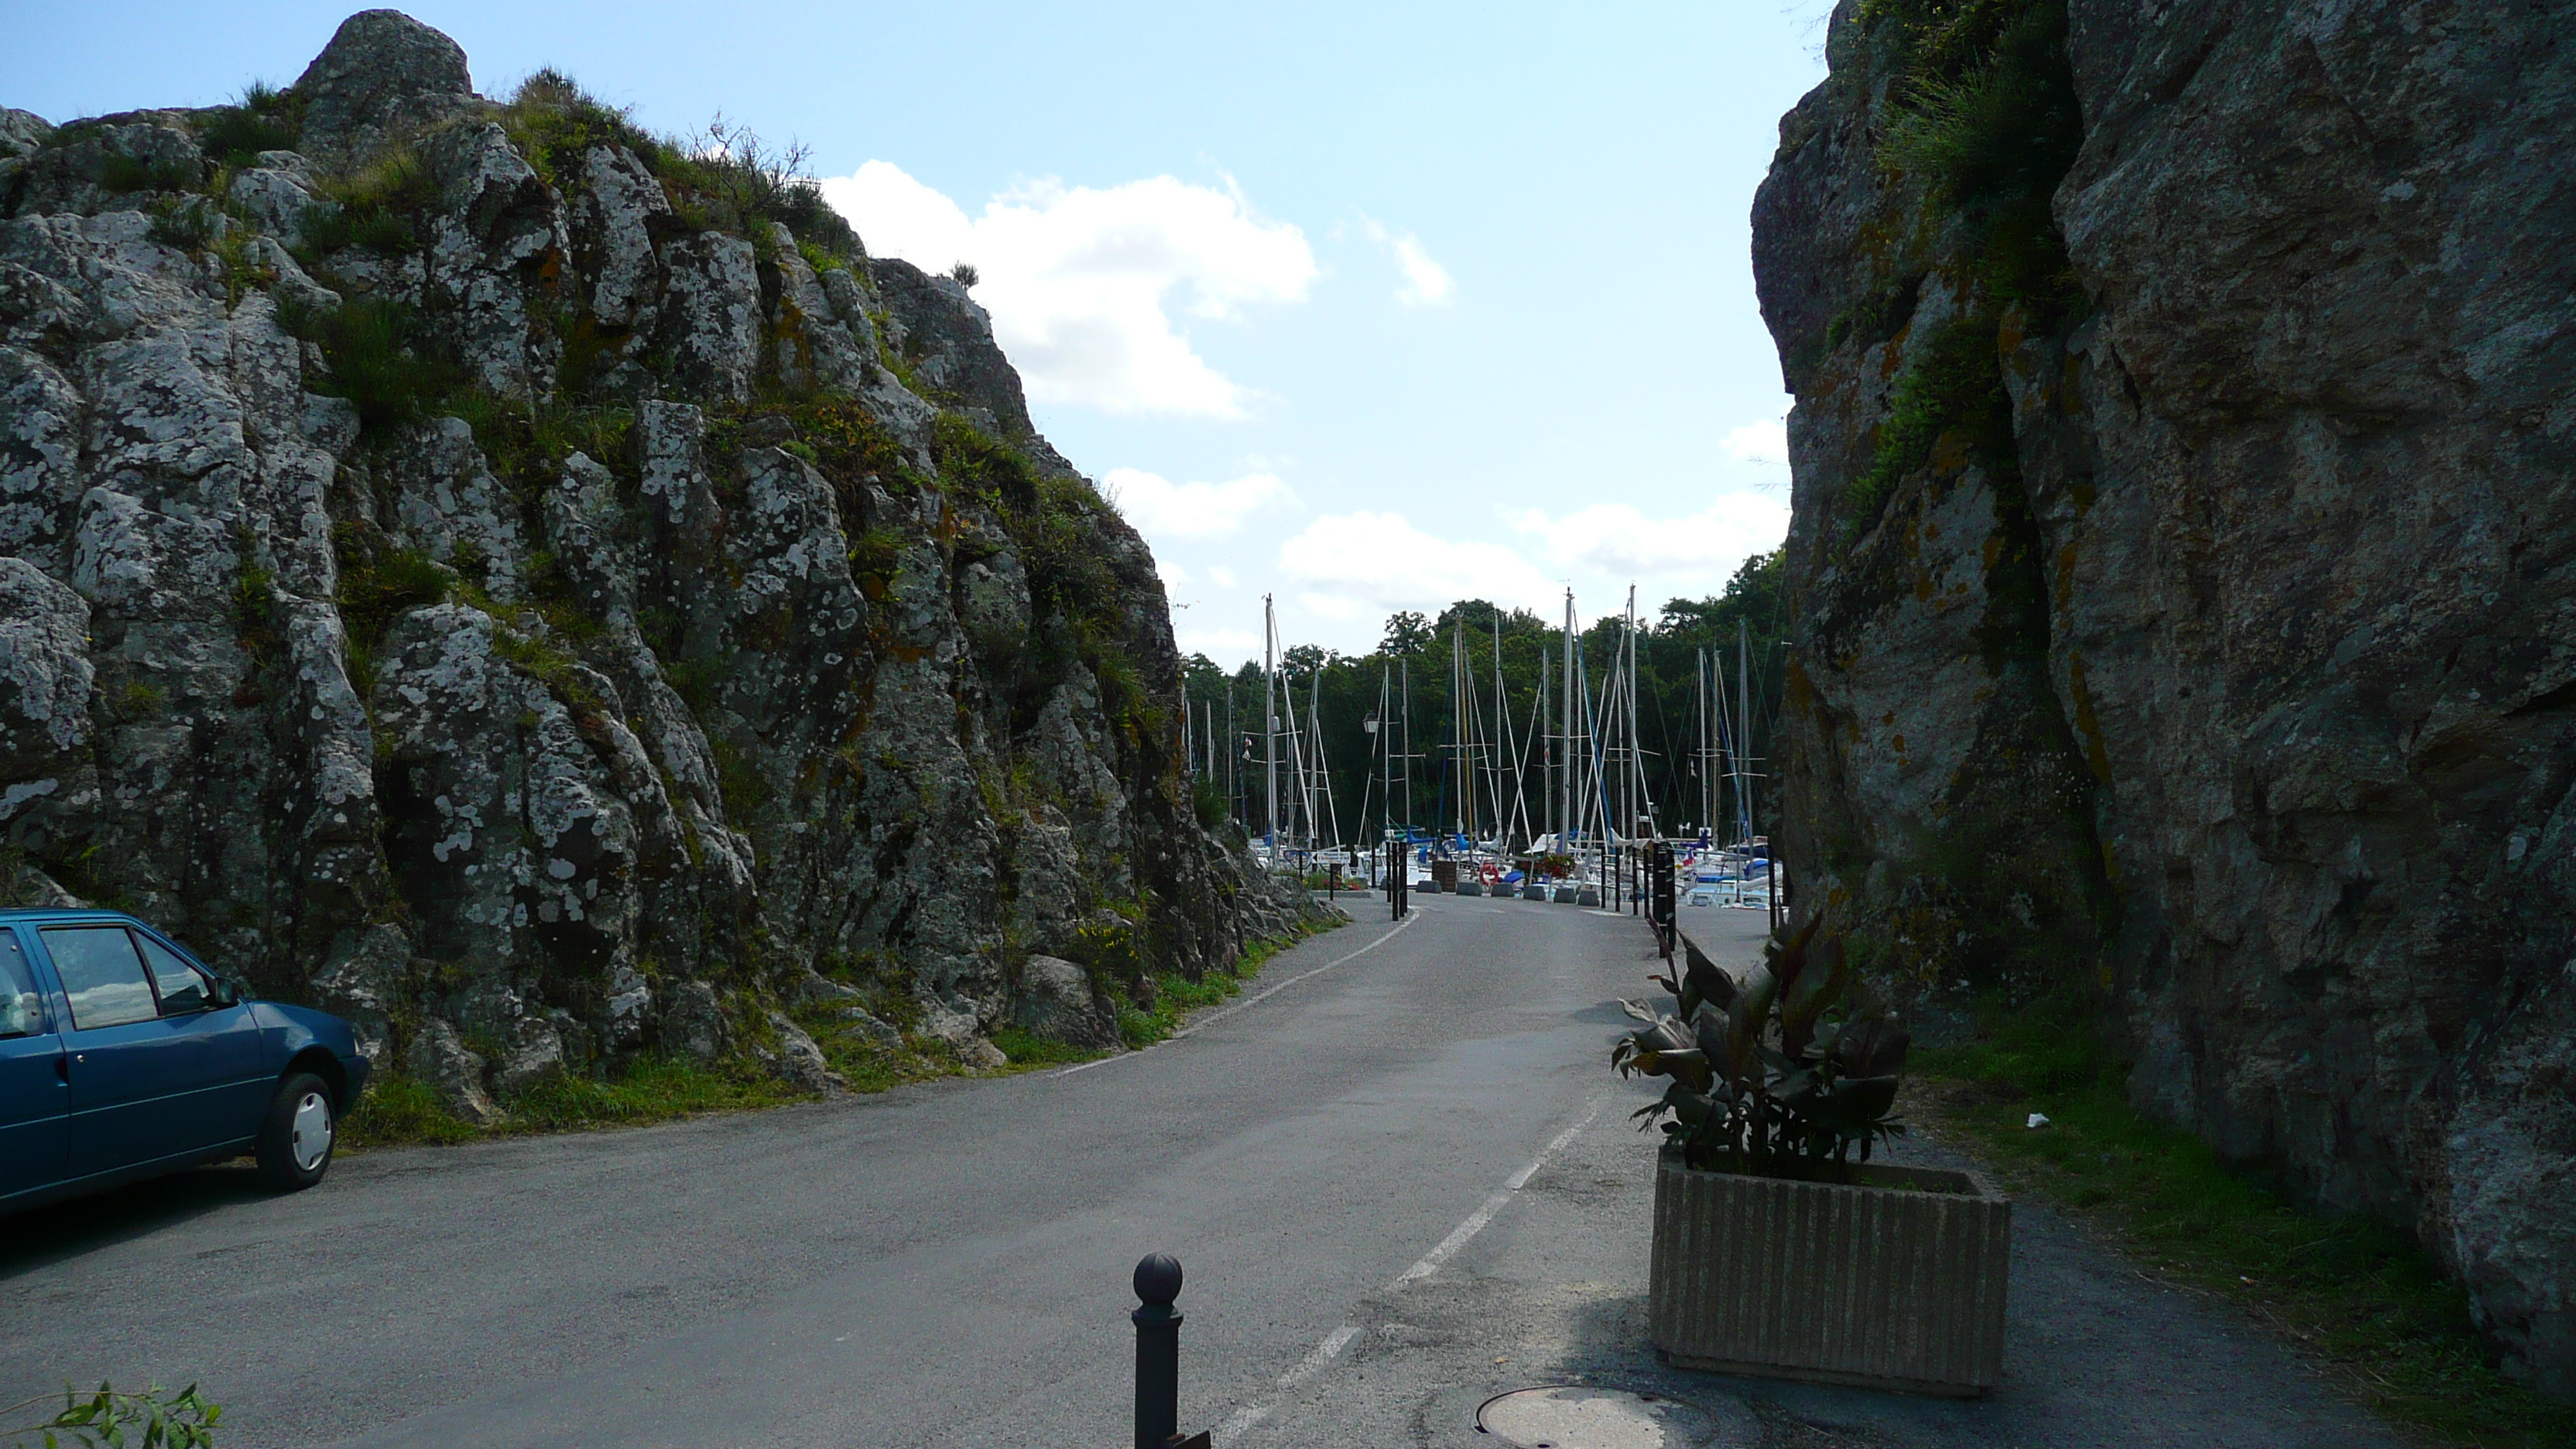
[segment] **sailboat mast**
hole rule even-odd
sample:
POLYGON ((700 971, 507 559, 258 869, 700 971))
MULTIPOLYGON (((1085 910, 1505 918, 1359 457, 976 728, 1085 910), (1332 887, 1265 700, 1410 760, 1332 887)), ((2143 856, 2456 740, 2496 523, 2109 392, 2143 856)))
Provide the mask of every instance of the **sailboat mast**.
POLYGON ((1265 840, 1275 853, 1280 822, 1277 793, 1277 733, 1275 617, 1272 595, 1265 594, 1264 683, 1263 707, 1265 758, 1265 840))
POLYGON ((1702 819, 1709 829, 1711 841, 1716 841, 1715 821, 1716 817, 1714 768, 1710 750, 1709 729, 1707 652, 1704 647, 1694 651, 1696 668, 1694 699, 1695 730, 1698 755, 1698 766, 1703 798, 1702 819))
POLYGON ((1410 716, 1409 656, 1400 657, 1398 666, 1401 695, 1404 792, 1404 809, 1402 823, 1409 837, 1414 823, 1415 807, 1411 774, 1411 764, 1414 757, 1411 749, 1410 716))
POLYGON ((1391 711, 1391 670, 1382 664, 1381 697, 1376 716, 1376 741, 1380 767, 1384 772, 1380 780, 1384 788, 1381 794, 1382 832, 1393 827, 1393 793, 1394 781, 1393 756, 1394 720, 1391 711))
POLYGON ((1290 851, 1301 849, 1300 808, 1306 798, 1302 748, 1303 742, 1302 730, 1294 708, 1293 683, 1283 677, 1280 690, 1284 729, 1288 746, 1288 798, 1284 816, 1285 831, 1281 844, 1290 851))
POLYGON ((1472 814, 1472 783, 1466 761, 1465 719, 1467 695, 1460 687, 1461 662, 1463 654, 1462 631, 1453 623, 1453 645, 1449 694, 1452 717, 1452 775, 1455 802, 1451 826, 1459 834, 1466 835, 1472 814))
POLYGON ((1558 824, 1561 847, 1566 845, 1574 828, 1573 816, 1575 760, 1572 738, 1575 725, 1576 662, 1574 636, 1574 596, 1569 588, 1566 592, 1562 644, 1561 688, 1563 692, 1560 728, 1565 744, 1563 767, 1559 781, 1558 824))
POLYGON ((1743 770, 1738 793, 1738 807, 1743 816, 1745 837, 1750 840, 1753 830, 1754 809, 1750 746, 1749 637, 1746 620, 1739 618, 1739 682, 1737 698, 1740 719, 1737 747, 1739 765, 1743 770))
MULTIPOLYGON (((1539 658, 1541 672, 1535 704, 1538 742, 1541 754, 1541 796, 1539 813, 1542 825, 1546 823, 1555 805, 1555 756, 1549 711, 1551 704, 1551 659, 1542 651, 1539 658)), ((1562 849, 1562 838, 1558 837, 1557 846, 1562 849)))
POLYGON ((1312 758, 1314 779, 1324 807, 1320 814, 1310 811, 1310 817, 1323 822, 1323 840, 1336 849, 1342 844, 1339 832, 1337 808, 1333 799, 1331 779, 1325 756, 1325 737, 1320 708, 1320 688, 1323 669, 1319 666, 1311 683, 1309 719, 1313 738, 1312 758))
POLYGON ((1630 830, 1634 832, 1646 806, 1644 791, 1643 760, 1638 724, 1637 617, 1635 599, 1636 590, 1632 583, 1629 591, 1627 610, 1626 735, 1629 752, 1629 798, 1628 815, 1630 830))
MULTIPOLYGON (((1496 730, 1502 737, 1497 743, 1498 753, 1495 773, 1496 836, 1498 850, 1510 851, 1510 813, 1503 803, 1500 787, 1504 770, 1512 759, 1512 731, 1503 676, 1500 643, 1500 611, 1498 607, 1494 613, 1492 634, 1494 683, 1496 691, 1496 730)), ((1520 791, 1520 782, 1516 771, 1513 780, 1513 789, 1516 799, 1520 791)))

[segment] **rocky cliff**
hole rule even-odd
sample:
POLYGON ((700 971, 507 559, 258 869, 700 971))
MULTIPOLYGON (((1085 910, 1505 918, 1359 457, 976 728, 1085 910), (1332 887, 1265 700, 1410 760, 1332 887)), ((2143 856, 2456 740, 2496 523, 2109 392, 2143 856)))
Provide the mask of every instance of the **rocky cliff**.
POLYGON ((1830 78, 1792 112, 1754 214, 1760 295, 1794 395, 1787 859, 1809 902, 1831 899, 1882 960, 1927 995, 2088 993, 2134 1055, 2131 1094, 2239 1160, 2280 1166, 2324 1203, 2407 1221, 2458 1274, 2511 1372, 2576 1397, 2576 398, 2576 50, 2566 5, 2235 3, 2230 0, 1844 0, 1829 30, 1830 78))
POLYGON ((457 45, 394 11, 352 17, 293 87, 211 110, 134 112, 62 125, 0 111, 0 808, 10 892, 25 902, 84 897, 138 910, 269 992, 349 1012, 380 1051, 469 1110, 550 1070, 594 1070, 644 1049, 762 1058, 813 1084, 820 1060, 782 1009, 829 998, 990 1062, 989 1030, 1027 1008, 1094 1021, 1150 971, 1202 972, 1298 910, 1201 827, 1180 766, 1177 657, 1147 547, 1032 428, 1017 379, 963 286, 866 253, 793 169, 738 132, 674 146, 543 72, 505 103, 478 98, 457 45))

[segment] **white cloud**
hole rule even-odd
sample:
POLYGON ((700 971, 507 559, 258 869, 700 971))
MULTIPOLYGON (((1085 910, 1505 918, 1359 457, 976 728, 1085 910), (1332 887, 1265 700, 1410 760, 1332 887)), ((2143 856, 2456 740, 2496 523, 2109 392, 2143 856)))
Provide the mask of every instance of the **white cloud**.
POLYGON ((1712 592, 1745 557, 1777 546, 1785 536, 1790 513, 1787 505, 1757 493, 1732 493, 1719 496, 1703 511, 1677 519, 1652 520, 1630 504, 1597 503, 1556 519, 1534 509, 1511 517, 1515 529, 1538 540, 1551 560, 1561 567, 1629 577, 1690 575, 1707 577, 1712 592))
POLYGON ((1384 608, 1443 606, 1460 598, 1483 597, 1510 606, 1545 608, 1561 598, 1560 587, 1512 548, 1500 544, 1442 539, 1420 531, 1401 515, 1364 512, 1320 517, 1281 545, 1280 564, 1289 577, 1311 586, 1300 603, 1324 617, 1344 618, 1361 604, 1384 608))
POLYGON ((1166 585, 1167 592, 1173 588, 1186 586, 1191 580, 1191 575, 1185 567, 1167 558, 1157 557, 1156 562, 1157 571, 1166 585))
POLYGON ((981 273, 975 296, 992 314, 997 339, 1021 373, 1032 400, 1076 404, 1113 412, 1244 416, 1252 395, 1208 366, 1174 324, 1173 308, 1207 321, 1239 321, 1252 307, 1302 302, 1319 268, 1300 228, 1259 217, 1238 189, 1196 186, 1165 175, 1102 189, 1042 180, 994 196, 976 217, 887 161, 870 160, 853 175, 823 181, 825 197, 851 221, 874 254, 903 258, 934 272, 967 260, 981 273))
POLYGON ((1183 628, 1176 630, 1176 643, 1182 654, 1203 653, 1215 659, 1247 657, 1258 653, 1262 643, 1257 633, 1251 630, 1212 627, 1208 628, 1183 628))
POLYGON ((1208 570, 1208 577, 1220 587, 1231 590, 1238 586, 1236 576, 1232 569, 1220 566, 1211 566, 1208 570))
POLYGON ((1112 469, 1103 480, 1105 490, 1127 520, 1151 538, 1220 538, 1236 533, 1250 513, 1264 505, 1289 498, 1287 486, 1275 475, 1257 472, 1219 483, 1193 481, 1176 484, 1156 474, 1132 468, 1112 469))
POLYGON ((1445 304, 1454 298, 1455 278, 1425 250, 1412 232, 1394 232, 1375 220, 1363 218, 1363 228, 1368 237, 1391 253, 1404 279, 1395 294, 1398 301, 1408 307, 1445 304))
POLYGON ((1734 462, 1787 467, 1788 449, 1784 420, 1765 420, 1740 425, 1730 430, 1721 441, 1721 449, 1734 462))

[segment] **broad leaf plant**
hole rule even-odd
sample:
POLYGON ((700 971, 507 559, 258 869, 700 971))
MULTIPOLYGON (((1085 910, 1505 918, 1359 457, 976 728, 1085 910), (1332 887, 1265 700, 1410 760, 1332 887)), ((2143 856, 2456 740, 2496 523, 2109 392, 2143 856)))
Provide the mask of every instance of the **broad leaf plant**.
POLYGON ((1650 977, 1678 1001, 1678 1015, 1664 1016, 1640 1000, 1621 1003, 1630 1016, 1647 1023, 1617 1043, 1611 1061, 1622 1073, 1670 1078, 1664 1097, 1633 1114, 1649 1125, 1669 1115, 1661 1127, 1692 1169, 1803 1176, 1846 1166, 1855 1147, 1865 1164, 1875 1143, 1905 1132, 1890 1116, 1910 1038, 1884 1001, 1854 988, 1851 960, 1839 935, 1820 939, 1822 911, 1785 940, 1766 946, 1766 960, 1739 983, 1695 953, 1680 978, 1650 977))

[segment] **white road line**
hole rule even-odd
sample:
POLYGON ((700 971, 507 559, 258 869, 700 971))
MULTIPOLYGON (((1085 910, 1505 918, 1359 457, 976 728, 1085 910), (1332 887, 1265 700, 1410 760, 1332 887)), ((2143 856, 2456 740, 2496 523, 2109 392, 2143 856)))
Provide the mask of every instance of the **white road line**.
MULTIPOLYGON (((1252 996, 1205 1014, 1163 1040, 1167 1042, 1182 1039, 1223 1018, 1256 1005, 1283 990, 1331 970, 1377 948, 1419 918, 1418 913, 1408 915, 1368 944, 1323 965, 1273 985, 1252 996)), ((1142 1050, 1124 1053, 1064 1068, 1050 1075, 1059 1076, 1069 1075, 1113 1062, 1140 1056, 1151 1050, 1150 1046, 1142 1050)))
POLYGON ((1327 1367, 1359 1332, 1358 1326, 1346 1324, 1327 1337, 1292 1370, 1278 1381, 1281 1388, 1291 1388, 1310 1379, 1327 1367))
MULTIPOLYGON (((1388 1292, 1435 1273, 1440 1265, 1476 1236, 1529 1179, 1596 1119, 1608 1095, 1606 1090, 1593 1096, 1581 1115, 1508 1179, 1503 1189, 1492 1196, 1436 1246, 1388 1285, 1388 1292)), ((1358 1325, 1345 1323, 1327 1336, 1276 1384, 1281 1391, 1291 1390, 1313 1378, 1335 1361, 1361 1331, 1358 1325)), ((1248 1405, 1235 1411, 1210 1432, 1213 1446, 1223 1449, 1270 1415, 1277 1403, 1270 1401, 1248 1405)))
POLYGON ((1544 1163, 1582 1131, 1596 1117, 1607 1094, 1596 1094, 1582 1116, 1558 1135, 1533 1160, 1508 1179, 1504 1189, 1493 1195, 1427 1254, 1403 1272, 1389 1286, 1390 1290, 1431 1275, 1440 1265, 1476 1236, 1544 1163))

